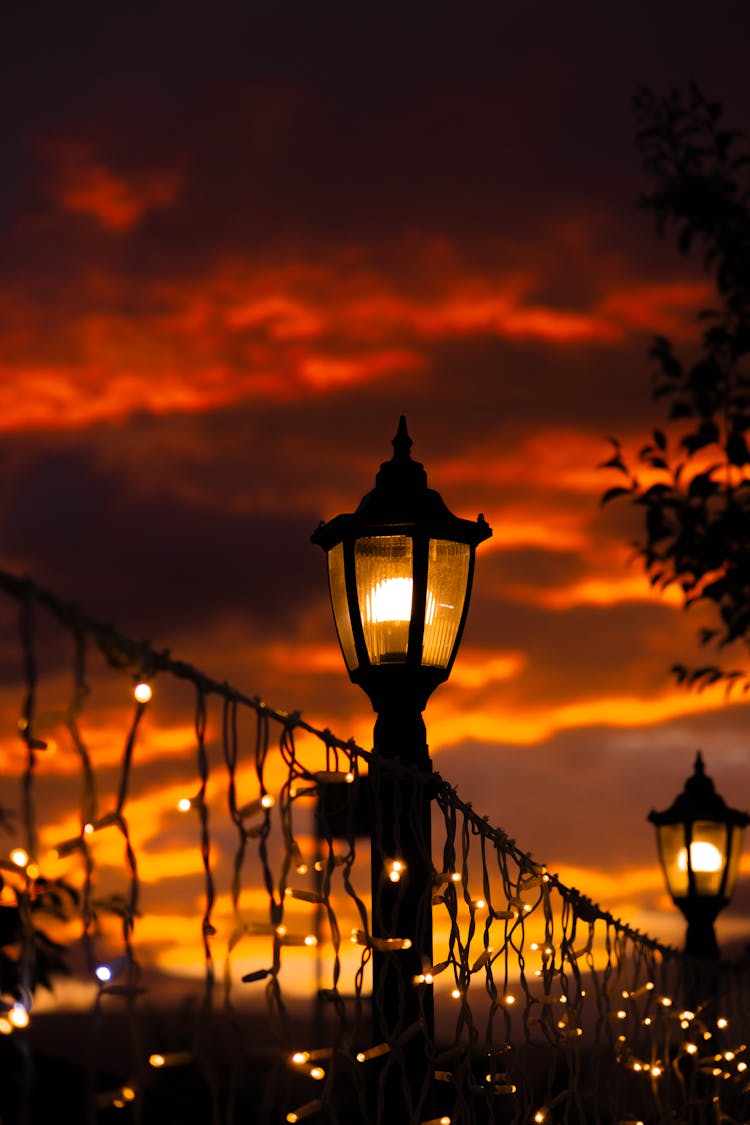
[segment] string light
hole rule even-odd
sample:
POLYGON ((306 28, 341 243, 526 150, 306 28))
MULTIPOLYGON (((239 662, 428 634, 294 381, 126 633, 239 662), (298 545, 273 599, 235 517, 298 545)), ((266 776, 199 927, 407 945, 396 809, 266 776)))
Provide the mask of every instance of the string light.
POLYGON ((356 1056, 357 1062, 362 1063, 382 1056, 390 1052, 390 1044, 383 1042, 364 1051, 358 1052, 356 1056))
POLYGON ((322 1103, 319 1099, 315 1099, 306 1103, 295 1110, 286 1114, 286 1121, 291 1125, 295 1125, 295 1123, 317 1112, 321 1108, 322 1103))
POLYGON ((396 883, 400 881, 402 874, 406 871, 406 866, 399 858, 386 862, 386 870, 390 881, 396 883))
POLYGON ((10 858, 12 863, 19 868, 24 868, 29 862, 30 858, 27 851, 20 847, 16 847, 10 853, 10 858))
MULTIPOLYGON (((554 992, 579 985, 581 977, 573 961, 579 956, 589 958, 587 969, 596 985, 591 988, 595 1016, 602 1017, 608 1014, 621 1021, 631 1018, 632 1024, 652 1029, 651 1036, 641 1033, 643 1040, 650 1039, 653 1055, 658 1061, 644 1067, 640 1060, 633 1060, 626 1035, 618 1035, 615 1041, 623 1047, 615 1053, 625 1067, 649 1074, 655 1082, 681 1054, 694 1055, 699 1051, 695 1043, 675 1043, 674 1038, 669 1039, 669 1055, 661 1040, 662 1034, 675 1037, 674 1021, 680 1020, 684 1031, 692 1021, 697 1020, 690 1037, 698 1041, 705 1025, 688 1009, 680 1010, 688 991, 677 975, 672 951, 663 959, 663 947, 642 941, 638 934, 602 912, 582 896, 569 891, 555 876, 552 880, 544 867, 534 864, 502 833, 473 813, 441 779, 434 778, 436 803, 445 814, 446 831, 442 861, 448 869, 434 877, 434 885, 445 892, 433 897, 447 913, 440 918, 450 936, 446 963, 453 969, 445 991, 453 999, 466 1002, 466 1011, 456 1013, 463 1026, 478 1026, 476 1007, 489 998, 493 1018, 498 1002, 511 1008, 515 999, 512 994, 504 994, 500 980, 493 982, 489 967, 496 955, 489 945, 482 950, 481 940, 473 941, 475 919, 466 920, 470 911, 487 910, 484 942, 491 934, 498 949, 498 967, 504 970, 504 981, 518 981, 517 964, 512 963, 515 954, 529 948, 542 954, 536 964, 541 963, 544 996, 532 995, 529 989, 532 965, 521 974, 519 988, 529 1010, 541 1011, 541 1018, 537 1021, 524 1019, 516 1030, 530 1039, 528 1028, 540 1023, 551 1044, 565 1049, 566 1039, 582 1036, 582 1028, 569 1024, 581 1022, 590 1014, 580 1011, 585 990, 577 987, 563 1016, 551 1006, 569 1003, 566 995, 554 996, 554 992), (679 980, 679 987, 670 996, 656 997, 658 1016, 643 1018, 634 1000, 655 989, 652 981, 635 987, 638 976, 643 972, 655 973, 662 968, 658 986, 667 993, 673 979, 679 980), (530 925, 525 918, 534 910, 538 910, 539 932, 545 934, 545 944, 528 943, 530 925), (570 943, 576 932, 586 934, 586 925, 591 925, 590 938, 584 949, 573 951, 570 943), (493 899, 507 905, 507 911, 495 911, 478 892, 491 886, 493 899), (594 924, 606 927, 607 974, 603 975, 598 951, 605 948, 600 929, 594 930, 594 924), (633 988, 622 991, 622 1007, 609 999, 620 991, 620 984, 632 979, 633 988), (471 972, 488 969, 485 980, 484 975, 470 988, 471 972), (490 922, 503 918, 510 924, 491 928, 490 922), (542 887, 533 898, 529 893, 531 887, 542 887), (493 845, 497 853, 498 864, 493 867, 493 845), (472 926, 469 939, 464 939, 467 925, 472 926), (619 943, 623 934, 633 944, 619 943), (618 986, 607 987, 609 980, 618 982, 618 986), (577 919, 584 923, 576 930, 577 919)), ((244 910, 246 886, 240 886, 235 899, 236 916, 230 948, 246 934, 272 937, 273 959, 273 968, 255 970, 241 978, 246 982, 267 980, 266 998, 272 1015, 283 1013, 285 997, 282 993, 283 977, 296 970, 297 956, 284 957, 284 946, 316 946, 315 934, 289 934, 287 926, 295 909, 283 901, 297 899, 322 909, 314 912, 330 920, 330 950, 338 957, 338 933, 348 931, 351 916, 339 911, 339 902, 345 902, 354 917, 360 918, 363 929, 353 931, 352 940, 363 947, 364 952, 350 950, 348 955, 355 964, 354 1003, 363 1001, 367 978, 365 971, 373 949, 391 953, 409 949, 412 943, 408 938, 377 938, 367 933, 367 892, 360 898, 360 887, 355 885, 362 855, 358 843, 356 857, 350 831, 343 855, 333 855, 333 841, 326 835, 328 828, 314 819, 317 811, 305 807, 292 809, 291 802, 306 797, 320 801, 324 792, 322 785, 335 782, 351 785, 358 770, 367 770, 368 755, 351 744, 341 744, 326 731, 322 736, 296 717, 273 712, 259 701, 253 703, 201 676, 193 679, 201 697, 216 692, 224 701, 226 713, 221 730, 232 795, 246 783, 244 757, 236 772, 232 728, 238 704, 253 709, 259 721, 253 790, 261 795, 238 810, 232 805, 237 821, 257 815, 258 822, 252 825, 237 824, 242 848, 253 838, 260 841, 253 861, 261 860, 268 898, 267 922, 245 922, 244 910), (293 837, 307 817, 315 825, 314 855, 310 853, 309 866, 319 873, 327 872, 328 878, 315 880, 316 891, 285 887, 290 869, 301 875, 308 873, 308 864, 293 837), (324 761, 334 767, 341 762, 352 765, 352 769, 314 770, 300 751, 299 742, 306 749, 308 736, 322 740, 323 748, 317 747, 313 763, 324 761), (278 815, 265 816, 274 806, 274 798, 264 787, 272 775, 278 788, 278 815), (269 723, 279 724, 281 754, 269 736, 269 723), (296 747, 292 735, 299 724, 304 732, 296 747), (334 869, 345 864, 341 879, 331 877, 334 869), (264 771, 264 764, 270 747, 273 766, 264 771), (308 788, 297 788, 312 780, 316 783, 308 788), (280 902, 279 895, 283 888, 286 893, 280 902)), ((97 871, 94 866, 97 849, 88 847, 86 838, 108 824, 117 825, 130 847, 127 831, 128 810, 124 807, 97 820, 94 804, 87 799, 82 804, 82 816, 75 822, 82 826, 77 838, 59 845, 58 854, 75 854, 70 883, 78 886, 78 864, 93 872, 95 886, 97 871)), ((458 1120, 468 1119, 470 1108, 465 1091, 481 1091, 488 1096, 516 1092, 504 1069, 496 1074, 494 1064, 489 1064, 486 1076, 487 1087, 475 1087, 464 1081, 468 1055, 465 1043, 459 1043, 456 1047, 461 1082, 454 1079, 450 1071, 439 1072, 441 1081, 456 1081, 454 1118, 458 1120)), ((226 885, 226 874, 231 871, 231 856, 223 857, 220 869, 214 860, 219 851, 204 824, 202 840, 207 878, 207 898, 213 902, 214 890, 210 880, 219 871, 226 885)), ((334 1070, 318 1064, 312 1052, 295 1052, 294 1063, 302 1068, 297 1076, 302 1083, 307 1077, 321 1082, 328 1074, 335 1079, 334 1070)), ((348 969, 347 958, 342 958, 340 982, 338 961, 332 989, 321 989, 320 995, 338 1002, 332 1019, 341 1019, 342 999, 349 1003, 344 977, 348 969)), ((722 1055, 708 1056, 715 1077, 729 1078, 729 1063, 735 1077, 746 1070, 747 1062, 736 1062, 736 1050, 727 1050, 722 1055)), ((422 972, 412 977, 413 962, 405 957, 410 979, 418 985, 430 985, 441 968, 421 961, 422 972)), ((180 798, 179 811, 198 809, 204 822, 208 811, 204 785, 196 798, 180 798)), ((151 1067, 178 1065, 193 1058, 186 1052, 176 1052, 171 1055, 155 1054, 149 1060, 151 1067)), ((137 649, 139 666, 151 670, 172 670, 168 656, 156 654, 154 660, 140 658, 141 649, 137 649)), ((110 1105, 121 1106, 136 1097, 133 1086, 123 1086, 108 1093, 110 1105)), ((385 877, 394 882, 403 877, 406 867, 402 859, 392 861, 385 877)), ((408 1037, 418 1034, 423 1025, 415 1022, 391 1045, 394 1052, 408 1037)), ((113 788, 127 796, 138 791, 137 785, 128 787, 129 758, 121 777, 122 789, 113 788)), ((555 1102, 548 1100, 547 1105, 536 1111, 535 1122, 550 1121, 555 1102)), ((109 984, 111 967, 107 965, 94 968, 95 979, 104 985, 109 984)), ((319 1107, 321 1103, 309 1102, 287 1115, 287 1120, 297 1120, 307 1115, 309 1105, 319 1107)), ((388 1044, 359 1053, 357 1057, 363 1061, 389 1050, 388 1044)), ((133 652, 127 653, 129 664, 119 657, 115 648, 116 659, 110 662, 114 669, 134 666, 133 652)), ((571 1085, 566 1096, 580 1096, 577 1073, 571 1070, 571 1085)), ((223 909, 228 897, 225 885, 220 886, 217 878, 216 899, 223 909)), ((244 872, 236 857, 246 858, 239 848, 235 855, 235 888, 244 872)), ((15 1026, 8 1017, 0 1016, 0 1032, 11 1034, 15 1026)), ((23 824, 27 840, 35 840, 33 811, 28 815, 32 825, 23 824)), ((428 1125, 449 1125, 450 1117, 432 1118, 428 1125)), ((27 857, 24 867, 29 879, 36 868, 27 857)), ((203 937, 216 932, 204 917, 203 937)), ((618 1120, 616 1112, 612 1117, 621 1125, 637 1125, 634 1119, 618 1120)), ((510 1014, 491 1030, 494 1036, 498 1025, 510 1026, 510 1014)), ((16 877, 15 884, 23 884, 25 894, 30 896, 28 883, 16 877)), ((729 1024, 723 1017, 715 1023, 720 1030, 729 1024)), ((136 901, 137 883, 133 881, 131 902, 136 901)), ((35 711, 32 698, 28 714, 40 714, 39 706, 35 711)), ((517 1111, 527 1117, 527 1102, 517 1111)), ((243 741, 246 736, 245 726, 239 723, 243 741)), ((5 891, 10 892, 13 887, 9 878, 5 891)), ((624 1023, 622 1029, 630 1031, 630 1025, 624 1023)), ((28 720, 24 720, 24 731, 29 728, 28 720)), ((316 968, 317 974, 329 970, 316 968)), ((217 785, 213 776, 210 785, 217 785)))
POLYGON ((30 1020, 29 1014, 25 1007, 19 1002, 15 1002, 8 1013, 8 1019, 12 1026, 17 1029, 24 1029, 29 1026, 30 1020))
POLYGON ((150 685, 146 681, 141 681, 135 685, 133 692, 134 697, 138 703, 143 704, 148 703, 152 697, 152 690, 150 685))
POLYGON ((152 1068, 159 1069, 166 1067, 189 1065, 193 1060, 194 1056, 192 1052, 180 1051, 182 1052, 158 1053, 154 1053, 149 1056, 149 1064, 152 1068))

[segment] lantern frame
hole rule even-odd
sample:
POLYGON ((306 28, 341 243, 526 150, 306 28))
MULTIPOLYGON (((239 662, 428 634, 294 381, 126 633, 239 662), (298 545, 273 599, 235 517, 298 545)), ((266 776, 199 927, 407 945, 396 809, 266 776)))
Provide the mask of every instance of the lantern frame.
POLYGON ((729 807, 715 789, 713 781, 706 774, 702 754, 697 751, 693 773, 687 780, 683 790, 669 808, 660 812, 652 810, 647 819, 656 827, 658 853, 669 894, 688 921, 687 952, 702 956, 718 956, 718 951, 713 926, 716 917, 729 903, 736 881, 742 841, 742 830, 750 821, 747 813, 729 807), (697 861, 696 844, 704 844, 704 863, 697 861), (706 866, 706 849, 710 849, 708 858, 710 865, 715 862, 711 852, 715 852, 720 861, 720 866, 706 866))
MULTIPOLYGON (((436 491, 427 487, 427 476, 422 464, 411 459, 411 442, 403 415, 392 443, 394 451, 392 459, 381 464, 374 489, 365 495, 354 513, 339 515, 316 529, 311 540, 326 550, 329 566, 329 590, 339 641, 351 680, 367 693, 376 712, 407 709, 416 705, 422 711, 432 691, 449 676, 461 640, 470 601, 476 546, 493 534, 481 513, 476 522, 454 516, 436 491), (377 662, 369 651, 361 607, 369 593, 358 590, 357 544, 371 540, 377 552, 378 541, 395 538, 411 546, 411 601, 404 654, 377 662), (462 607, 450 624, 450 631, 456 630, 443 663, 424 663, 425 628, 428 615, 428 576, 431 558, 440 543, 463 545, 468 549, 462 607), (333 568, 342 565, 345 597, 334 586, 333 568), (341 555, 330 556, 341 545, 341 555)), ((382 543, 382 559, 392 544, 382 543)))

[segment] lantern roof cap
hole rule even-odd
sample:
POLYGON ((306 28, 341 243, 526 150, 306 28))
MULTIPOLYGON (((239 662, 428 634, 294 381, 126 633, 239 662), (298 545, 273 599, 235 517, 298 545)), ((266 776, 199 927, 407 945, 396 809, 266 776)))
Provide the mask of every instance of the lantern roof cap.
POLYGON ((492 532, 481 513, 476 522, 457 517, 449 509, 438 492, 428 487, 426 471, 421 463, 412 459, 410 451, 412 444, 405 418, 402 414, 392 443, 394 452, 391 459, 382 463, 376 476, 375 487, 363 497, 354 513, 336 516, 329 523, 320 525, 313 535, 313 541, 328 549, 346 535, 377 534, 379 529, 406 530, 413 527, 421 528, 432 537, 453 539, 475 545, 490 537, 492 532))
POLYGON ((692 774, 687 780, 683 790, 668 809, 658 812, 653 809, 647 818, 657 826, 706 820, 733 825, 744 826, 750 821, 750 816, 746 813, 728 806, 724 800, 716 791, 713 781, 705 772, 705 766, 700 749, 697 753, 692 774))

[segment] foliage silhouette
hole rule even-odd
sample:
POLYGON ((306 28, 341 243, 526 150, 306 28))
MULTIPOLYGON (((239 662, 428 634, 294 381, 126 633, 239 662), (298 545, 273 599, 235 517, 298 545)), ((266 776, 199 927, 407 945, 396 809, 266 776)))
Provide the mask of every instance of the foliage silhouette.
MULTIPOLYGON (((4 1016, 15 1001, 26 1002, 38 987, 53 991, 53 975, 70 975, 66 947, 52 939, 38 923, 41 916, 65 922, 68 918, 71 906, 79 904, 78 892, 62 879, 55 880, 39 877, 33 880, 33 891, 29 889, 25 872, 21 867, 18 871, 0 878, 0 891, 6 891, 5 899, 0 908, 0 1013, 4 1016)), ((0 807, 0 829, 11 832, 14 820, 8 810, 0 807)), ((9 863, 5 867, 12 870, 13 865, 9 863)))
MULTIPOLYGON (((637 123, 636 144, 654 187, 637 202, 655 215, 659 234, 675 229, 679 249, 685 256, 698 246, 716 285, 717 305, 698 314, 703 325, 698 358, 686 365, 665 336, 656 336, 648 353, 655 362, 650 396, 665 412, 664 428, 655 428, 637 455, 637 469, 627 463, 620 441, 613 439, 613 455, 601 466, 618 472, 626 481, 604 492, 602 503, 625 498, 643 513, 643 534, 634 544, 653 586, 663 589, 676 582, 682 591, 685 608, 702 601, 712 608, 715 626, 698 630, 700 642, 719 650, 737 641, 750 649, 750 488, 748 434, 750 427, 750 374, 747 359, 750 348, 750 190, 747 173, 750 157, 741 134, 722 125, 723 106, 706 98, 695 84, 660 97, 645 87, 633 99, 637 123)), ((679 682, 699 690, 718 681, 750 689, 750 672, 709 663, 694 669, 677 663, 672 669, 679 682)))

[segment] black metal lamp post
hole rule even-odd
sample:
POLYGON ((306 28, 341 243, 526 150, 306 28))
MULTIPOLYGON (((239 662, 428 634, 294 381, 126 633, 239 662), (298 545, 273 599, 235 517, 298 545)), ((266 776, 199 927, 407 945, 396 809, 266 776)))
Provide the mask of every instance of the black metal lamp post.
POLYGON ((696 756, 693 775, 688 778, 683 791, 668 809, 661 812, 652 811, 648 818, 656 827, 659 855, 670 895, 688 921, 685 952, 696 957, 718 958, 718 949, 713 924, 719 913, 730 901, 737 879, 743 829, 750 819, 746 813, 730 808, 716 792, 712 781, 706 774, 700 750, 696 756))
POLYGON ((373 1024, 375 1039, 396 1047, 387 1064, 395 1073, 384 1083, 386 1110, 392 1125, 414 1119, 402 1096, 408 1086, 415 1108, 423 1101, 428 1084, 427 1058, 434 1035, 432 988, 424 969, 432 966, 432 877, 430 808, 431 788, 424 780, 431 767, 422 712, 432 691, 449 677, 468 611, 476 546, 492 534, 481 514, 476 523, 453 516, 438 493, 428 487, 424 467, 410 458, 411 440, 402 416, 394 442, 393 459, 382 464, 374 485, 353 514, 340 515, 318 528, 311 538, 327 552, 330 595, 339 641, 350 678, 366 692, 377 715, 374 732, 375 758, 369 769, 373 806, 372 844, 373 1024), (378 757, 412 769, 381 768, 378 757))

